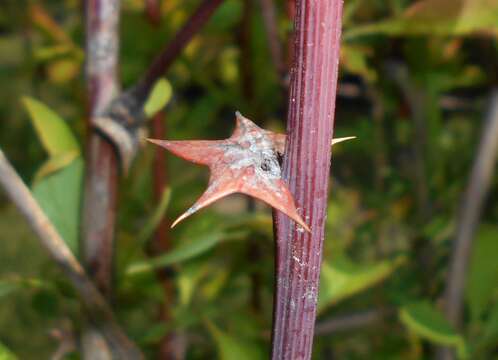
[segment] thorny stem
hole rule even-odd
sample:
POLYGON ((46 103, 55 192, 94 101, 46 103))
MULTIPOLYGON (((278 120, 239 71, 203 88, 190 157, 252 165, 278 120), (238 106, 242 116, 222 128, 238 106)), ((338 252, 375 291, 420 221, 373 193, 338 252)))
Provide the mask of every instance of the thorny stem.
MULTIPOLYGON (((445 295, 445 313, 447 318, 455 327, 459 327, 462 318, 463 294, 474 235, 482 212, 485 200, 490 188, 498 153, 498 89, 494 88, 490 97, 490 108, 485 120, 480 139, 479 146, 471 172, 468 186, 461 202, 458 216, 456 233, 450 267, 447 279, 445 295)), ((450 359, 454 358, 451 350, 447 349, 440 353, 439 359, 450 359)))
POLYGON ((121 359, 138 359, 142 358, 139 350, 128 338, 116 322, 109 306, 87 275, 81 265, 71 252, 67 245, 33 197, 31 193, 0 150, 0 182, 13 202, 25 217, 31 227, 38 236, 42 245, 72 284, 76 290, 85 309, 85 313, 92 323, 99 328, 108 345, 115 356, 121 359))
POLYGON ((283 177, 287 181, 305 221, 311 228, 311 233, 303 232, 292 220, 280 213, 275 214, 276 232, 276 290, 275 294, 272 342, 272 359, 311 359, 311 353, 315 319, 327 202, 331 152, 330 148, 333 132, 341 27, 342 0, 301 0, 296 3, 297 14, 295 22, 295 61, 291 75, 291 87, 287 128, 288 136, 283 165, 283 177))

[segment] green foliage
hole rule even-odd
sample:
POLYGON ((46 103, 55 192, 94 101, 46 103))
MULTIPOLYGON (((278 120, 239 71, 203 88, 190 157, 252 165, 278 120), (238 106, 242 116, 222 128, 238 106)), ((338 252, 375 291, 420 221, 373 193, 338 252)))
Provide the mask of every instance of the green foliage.
MULTIPOLYGON (((322 334, 314 339, 314 355, 318 360, 333 357, 340 359, 431 359, 435 345, 446 344, 472 359, 493 359, 498 345, 498 307, 497 228, 498 216, 496 174, 475 240, 467 274, 462 325, 457 333, 444 319, 439 306, 445 284, 461 199, 473 164, 490 90, 496 86, 498 2, 494 0, 347 0, 344 5, 339 93, 334 137, 357 135, 357 140, 333 148, 332 173, 319 297, 318 322, 369 310, 399 308, 399 318, 388 317, 346 331, 322 334)), ((265 205, 234 194, 183 222, 159 239, 156 232, 191 205, 206 186, 208 170, 168 155, 165 169, 168 190, 158 195, 153 179, 156 147, 143 146, 127 175, 120 178, 115 234, 116 268, 113 302, 120 323, 151 359, 156 357, 168 337, 186 339, 186 359, 255 359, 267 357, 270 342, 274 281, 274 244, 271 212, 265 205)), ((5 2, 0 5, 0 145, 33 191, 37 199, 75 255, 79 247, 84 159, 82 146, 91 130, 85 123, 88 99, 84 82, 84 28, 78 1, 5 2)), ((143 109, 148 118, 164 109, 165 139, 222 139, 233 129, 235 109, 265 128, 284 133, 287 101, 286 79, 275 72, 262 13, 256 1, 226 0, 208 22, 154 88, 143 109)), ((19 212, 0 194, 0 340, 23 359, 51 357, 55 344, 46 333, 66 322, 71 331, 80 332, 82 315, 73 290, 50 262, 19 212)), ((171 39, 200 2, 173 0, 162 3, 162 23, 151 26, 143 12, 145 0, 122 1, 119 71, 123 90, 134 84, 159 50, 171 39)), ((287 38, 292 26, 283 1, 276 2, 278 40, 287 65, 287 38)))
POLYGON ((498 285, 498 262, 495 255, 498 254, 498 227, 491 225, 482 225, 477 233, 473 250, 467 282, 466 295, 472 317, 474 321, 479 320, 488 307, 493 297, 497 295, 498 285))
POLYGON ((404 261, 402 257, 392 260, 386 260, 374 265, 366 266, 359 266, 344 258, 334 259, 331 263, 325 262, 322 264, 320 292, 318 303, 319 312, 324 308, 361 292, 368 288, 373 286, 391 275, 404 261))
POLYGON ((28 111, 34 127, 42 144, 47 152, 51 157, 76 151, 79 151, 79 146, 70 129, 63 119, 41 102, 29 97, 23 97, 23 103, 28 111))
POLYGON ((17 358, 9 349, 0 342, 0 360, 16 360, 17 358))
POLYGON ((460 356, 464 356, 466 352, 463 338, 454 330, 441 313, 434 308, 431 304, 426 301, 420 301, 403 306, 398 313, 401 321, 409 330, 422 337, 427 339, 436 344, 453 346, 457 348, 460 356))
POLYGON ((165 107, 170 100, 172 95, 172 88, 170 83, 166 79, 162 78, 157 81, 152 90, 144 106, 144 111, 147 117, 152 117, 158 112, 165 107))
POLYGON ((79 157, 67 166, 35 183, 32 189, 34 196, 69 247, 76 255, 78 252, 78 241, 80 230, 80 208, 82 199, 81 196, 83 176, 83 162, 79 157))
POLYGON ((220 360, 255 360, 268 358, 258 346, 257 344, 251 343, 244 339, 238 338, 237 337, 223 332, 210 322, 207 322, 206 324, 217 345, 219 357, 220 360))
POLYGON ((390 19, 376 23, 361 26, 357 26, 344 34, 345 38, 350 39, 360 35, 384 34, 389 35, 466 35, 478 32, 490 32, 496 34, 498 30, 498 5, 496 1, 492 0, 423 0, 415 3, 400 15, 390 19))
POLYGON ((188 232, 179 239, 179 244, 170 251, 161 256, 133 264, 126 270, 127 274, 132 275, 146 271, 150 271, 160 267, 164 267, 173 264, 185 261, 201 255, 210 250, 222 241, 243 237, 244 233, 227 231, 225 227, 215 226, 208 228, 209 224, 205 222, 200 224, 200 228, 190 228, 188 232))

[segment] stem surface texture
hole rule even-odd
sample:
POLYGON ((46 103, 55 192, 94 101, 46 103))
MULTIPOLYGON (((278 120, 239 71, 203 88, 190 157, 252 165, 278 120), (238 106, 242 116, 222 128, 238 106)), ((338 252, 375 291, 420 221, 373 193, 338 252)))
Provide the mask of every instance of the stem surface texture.
POLYGON ((291 74, 291 86, 287 127, 288 138, 283 165, 283 177, 287 181, 294 196, 303 219, 311 228, 311 234, 304 231, 286 216, 280 213, 275 213, 276 235, 276 285, 272 346, 272 359, 310 359, 315 321, 327 204, 331 154, 339 57, 342 7, 342 0, 301 0, 296 3, 295 35, 294 48, 295 52, 294 63, 291 74))

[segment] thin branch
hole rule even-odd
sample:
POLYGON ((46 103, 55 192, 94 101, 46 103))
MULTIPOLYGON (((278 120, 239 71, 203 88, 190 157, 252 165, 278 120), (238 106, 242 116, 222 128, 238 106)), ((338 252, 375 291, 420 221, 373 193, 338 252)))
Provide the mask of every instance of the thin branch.
POLYGON ((377 323, 388 316, 392 314, 392 311, 385 309, 373 309, 365 311, 337 316, 330 319, 319 322, 315 327, 315 335, 318 336, 329 335, 332 333, 355 330, 361 328, 377 323))
POLYGON ((423 225, 430 218, 432 210, 432 206, 429 195, 429 187, 428 183, 426 150, 427 146, 427 105, 426 94, 413 81, 410 77, 407 67, 403 64, 392 62, 388 64, 388 72, 399 87, 410 110, 414 125, 414 131, 412 144, 413 146, 413 165, 418 213, 418 222, 423 225))
MULTIPOLYGON (((485 201, 491 185, 498 154, 498 88, 494 88, 490 97, 490 107, 484 123, 478 149, 470 175, 469 182, 460 205, 460 210, 458 215, 457 226, 451 259, 450 269, 447 277, 444 308, 447 319, 456 327, 460 326, 462 316, 463 300, 463 294, 466 278, 475 232, 478 226, 485 201)), ((453 359, 452 351, 446 348, 445 355, 440 355, 440 359, 453 359)))
POLYGON ((333 130, 338 70, 341 27, 342 0, 301 0, 296 3, 297 14, 295 24, 295 62, 291 76, 291 89, 289 99, 289 110, 287 128, 288 139, 283 164, 283 177, 288 183, 300 210, 302 218, 311 227, 311 233, 304 231, 287 217, 280 213, 275 213, 276 235, 276 272, 272 342, 272 359, 302 359, 307 360, 311 358, 314 328, 327 203, 330 168, 331 145, 333 130))
POLYGON ((273 0, 259 0, 262 12, 263 19, 267 38, 271 56, 272 61, 276 71, 280 78, 281 79, 285 79, 287 71, 287 67, 283 60, 281 43, 278 36, 277 17, 276 18, 275 8, 273 0))
POLYGON ((86 274, 83 268, 71 252, 67 245, 54 227, 19 176, 0 150, 0 183, 10 198, 27 220, 29 224, 39 238, 42 245, 64 274, 74 286, 85 309, 86 314, 92 323, 97 324, 113 353, 123 359, 142 359, 141 353, 128 338, 116 322, 111 310, 103 297, 86 274))
POLYGON ((178 32, 173 39, 160 53, 155 59, 144 75, 135 86, 131 90, 139 103, 145 102, 150 91, 157 80, 168 70, 170 66, 193 37, 211 17, 214 12, 224 0, 203 0, 202 2, 185 24, 178 32))

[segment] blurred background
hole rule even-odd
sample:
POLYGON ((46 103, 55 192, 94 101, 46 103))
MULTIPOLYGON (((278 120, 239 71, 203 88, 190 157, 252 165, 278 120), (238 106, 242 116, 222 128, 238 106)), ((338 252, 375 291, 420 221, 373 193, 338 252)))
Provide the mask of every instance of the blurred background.
MULTIPOLYGON (((498 193, 495 160, 497 150, 498 106, 498 5, 496 0, 345 0, 340 80, 338 91, 335 137, 354 136, 358 139, 333 146, 331 186, 314 352, 315 359, 423 359, 432 357, 439 345, 453 347, 461 358, 498 359, 498 193), (444 298, 452 262, 464 265, 463 311, 457 324, 444 318, 447 304, 444 298), (452 249, 457 240, 470 245, 456 259, 452 249), (465 196, 470 183, 474 192, 465 196)), ((144 144, 127 175, 120 180, 113 303, 120 323, 151 359, 170 346, 180 359, 265 359, 270 345, 273 284, 273 234, 270 208, 241 196, 232 196, 200 212, 170 231, 167 225, 198 198, 207 184, 208 170, 169 155, 158 165, 154 165, 155 148, 144 144), (164 194, 153 187, 157 170, 168 180, 164 194)), ((0 1, 0 146, 77 255, 84 160, 79 154, 54 161, 37 118, 42 113, 68 125, 78 147, 83 147, 86 140, 83 3, 76 0, 0 1)), ((166 107, 155 118, 164 139, 220 139, 229 136, 234 126, 234 111, 238 110, 264 128, 285 132, 292 9, 290 0, 225 0, 170 68, 162 82, 166 107)), ((0 358, 30 359, 57 357, 78 358, 77 335, 82 323, 78 301, 67 280, 52 263, 17 210, 0 191, 0 358)), ((123 89, 132 85, 200 3, 192 0, 122 0, 120 70, 123 89)))

